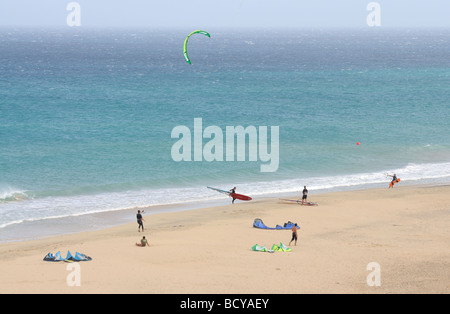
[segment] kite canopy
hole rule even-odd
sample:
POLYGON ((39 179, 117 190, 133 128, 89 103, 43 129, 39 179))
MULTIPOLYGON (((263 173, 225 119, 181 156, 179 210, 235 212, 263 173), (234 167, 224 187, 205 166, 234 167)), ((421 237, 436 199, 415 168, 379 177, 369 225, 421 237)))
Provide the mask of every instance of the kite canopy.
POLYGON ((205 31, 201 30, 196 30, 188 35, 184 43, 184 56, 186 60, 187 63, 192 64, 188 55, 187 49, 187 45, 189 40, 192 35, 197 34, 201 34, 206 36, 210 38, 211 37, 209 33, 205 31))
POLYGON ((260 246, 257 244, 253 246, 252 249, 253 251, 262 252, 273 252, 273 251, 266 249, 268 248, 264 246, 260 246))
POLYGON ((72 252, 68 251, 66 258, 62 258, 62 256, 60 252, 59 251, 55 254, 51 253, 49 253, 45 256, 43 260, 45 261, 54 262, 58 262, 62 261, 73 262, 90 261, 93 259, 92 258, 84 254, 82 254, 78 252, 76 252, 75 256, 70 253, 72 252))
POLYGON ((290 248, 286 246, 282 243, 280 243, 280 245, 273 244, 272 248, 268 250, 266 246, 261 246, 257 244, 252 247, 252 250, 258 252, 266 252, 270 253, 279 252, 290 252, 292 251, 291 248, 290 248))
MULTIPOLYGON (((291 230, 295 225, 296 224, 290 221, 289 221, 282 226, 277 224, 275 228, 266 226, 261 219, 257 218, 254 220, 253 227, 261 229, 278 230, 291 230)), ((300 229, 300 228, 297 224, 297 228, 300 229)))
POLYGON ((290 248, 286 246, 282 243, 279 244, 281 245, 276 245, 275 243, 272 247, 272 250, 275 252, 290 252, 292 251, 291 248, 290 248))
POLYGON ((56 262, 63 261, 66 259, 62 258, 60 251, 59 253, 59 250, 56 254, 50 253, 49 253, 44 257, 44 261, 49 261, 56 262))

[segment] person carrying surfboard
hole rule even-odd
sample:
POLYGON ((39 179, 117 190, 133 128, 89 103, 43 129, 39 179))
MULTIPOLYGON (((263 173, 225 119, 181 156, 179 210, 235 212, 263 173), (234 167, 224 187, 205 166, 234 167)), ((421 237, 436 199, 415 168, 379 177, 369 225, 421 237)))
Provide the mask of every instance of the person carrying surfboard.
POLYGON ((248 196, 235 193, 236 189, 236 187, 230 190, 223 190, 211 187, 206 187, 209 189, 225 194, 230 197, 233 198, 233 204, 236 199, 244 201, 251 201, 252 199, 252 198, 248 196))
POLYGON ((398 179, 396 175, 396 174, 392 175, 386 175, 393 178, 389 187, 390 188, 392 187, 393 188, 395 184, 396 184, 398 179))
POLYGON ((235 187, 229 191, 230 195, 231 198, 232 196, 232 204, 234 204, 234 203, 236 199, 236 198, 232 195, 236 193, 236 187, 235 187))

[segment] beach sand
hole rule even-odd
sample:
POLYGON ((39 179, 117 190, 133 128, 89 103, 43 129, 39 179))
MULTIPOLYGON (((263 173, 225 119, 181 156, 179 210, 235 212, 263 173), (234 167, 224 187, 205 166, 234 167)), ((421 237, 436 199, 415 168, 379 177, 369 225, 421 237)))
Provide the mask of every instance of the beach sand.
POLYGON ((392 190, 380 189, 310 195, 310 200, 321 203, 317 208, 284 203, 277 199, 266 199, 232 205, 224 199, 224 206, 179 212, 144 215, 146 231, 138 234, 135 218, 130 216, 130 224, 104 230, 61 236, 38 240, 0 244, 0 293, 109 293, 202 294, 206 293, 245 294, 356 293, 450 293, 450 187, 411 187, 399 186, 392 190), (273 244, 288 244, 291 238, 291 230, 264 230, 253 228, 254 218, 260 218, 270 227, 290 221, 297 222, 301 227, 297 246, 291 245, 292 252, 265 253, 252 251, 251 247, 256 244, 271 248, 273 244), (47 253, 61 251, 64 257, 67 251, 84 253, 92 257, 92 261, 79 263, 81 286, 70 287, 65 280, 73 270, 66 267, 73 264, 44 262, 43 258, 47 253), (368 286, 367 279, 372 270, 367 270, 367 265, 373 262, 380 264, 381 286, 368 286), (149 239, 150 247, 140 248, 135 245, 143 235, 149 239))

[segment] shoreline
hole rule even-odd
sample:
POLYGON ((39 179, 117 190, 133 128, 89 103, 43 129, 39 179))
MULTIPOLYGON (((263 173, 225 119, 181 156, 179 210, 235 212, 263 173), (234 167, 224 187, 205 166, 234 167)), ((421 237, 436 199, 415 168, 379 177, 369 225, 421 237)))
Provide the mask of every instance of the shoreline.
POLYGON ((21 233, 24 228, 28 225, 32 225, 33 230, 28 238, 18 238, 14 239, 10 237, 4 240, 0 237, 0 245, 3 243, 28 241, 39 240, 52 237, 68 235, 94 231, 98 231, 121 226, 135 220, 137 210, 144 210, 146 215, 153 215, 163 213, 168 213, 193 210, 208 207, 218 206, 216 201, 206 201, 197 203, 186 203, 159 205, 144 207, 139 207, 78 215, 69 216, 58 218, 43 219, 36 221, 26 222, 6 227, 13 230, 7 230, 8 234, 21 233), (36 231, 45 231, 46 234, 36 235, 36 231), (52 228, 50 232, 47 228, 52 228), (106 219, 106 227, 104 223, 106 219), (63 227, 57 226, 62 225, 63 227))
MULTIPOLYGON (((10 225, 0 230, 0 244, 5 243, 39 240, 48 238, 94 231, 99 231, 124 225, 134 221, 138 209, 145 212, 144 218, 151 215, 177 212, 181 212, 207 208, 227 206, 229 198, 225 198, 212 200, 202 200, 195 202, 181 202, 179 203, 129 208, 77 215, 72 215, 59 218, 54 218, 42 219, 35 221, 26 221, 22 223, 10 225), (16 237, 19 233, 22 237, 16 237)), ((310 191, 310 197, 326 194, 335 193, 343 193, 357 191, 384 189, 380 184, 375 185, 342 187, 327 189, 321 189, 317 191, 310 191)), ((262 200, 284 198, 300 198, 301 190, 297 193, 274 193, 255 196, 252 202, 262 200)), ((402 188, 443 187, 450 186, 450 183, 428 183, 422 184, 402 182, 402 188)))
POLYGON ((137 225, 134 221, 117 227, 35 240, 0 244, 0 293, 150 293, 165 294, 180 293, 189 294, 212 293, 288 293, 450 293, 450 229, 448 225, 450 214, 450 185, 433 187, 398 187, 393 190, 377 189, 310 195, 310 201, 320 202, 317 208, 284 203, 275 198, 260 199, 253 202, 205 208, 180 212, 160 213, 144 217, 146 229, 145 233, 137 233, 137 225), (94 259, 90 262, 79 263, 83 270, 81 287, 69 287, 66 282, 66 263, 50 263, 41 261, 47 253, 61 251, 63 257, 67 251, 84 253, 94 259), (252 227, 255 218, 260 218, 270 227, 290 221, 297 222, 301 227, 297 246, 291 245, 292 252, 261 253, 252 251, 251 247, 256 244, 269 247, 281 243, 288 245, 290 238, 290 230, 263 230, 252 227), (365 281, 369 273, 366 268, 370 262, 380 263, 382 271, 382 287, 369 287, 365 281), (149 239, 150 247, 140 248, 135 246, 144 234, 149 239))

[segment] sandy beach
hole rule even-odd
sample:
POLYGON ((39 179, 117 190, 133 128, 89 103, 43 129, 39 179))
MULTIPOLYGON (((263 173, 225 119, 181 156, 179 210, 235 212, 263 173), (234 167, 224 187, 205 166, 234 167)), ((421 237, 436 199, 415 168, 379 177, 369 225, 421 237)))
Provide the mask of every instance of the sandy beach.
POLYGON ((450 187, 399 187, 392 190, 379 189, 321 194, 310 194, 310 200, 319 202, 319 207, 309 207, 286 203, 276 199, 266 199, 232 205, 225 199, 224 206, 179 212, 144 215, 146 231, 138 234, 135 218, 130 216, 130 224, 103 230, 55 237, 38 240, 0 244, 0 293, 101 293, 202 294, 206 293, 237 294, 362 293, 450 293, 450 187), (287 245, 291 238, 291 230, 264 230, 253 228, 254 218, 261 218, 269 228, 290 221, 298 223, 301 228, 297 245, 289 252, 262 253, 250 250, 256 244, 269 247, 280 242, 287 245), (93 261, 80 263, 80 286, 69 286, 66 279, 71 272, 65 262, 57 263, 43 262, 46 253, 61 251, 64 256, 68 250, 92 256, 93 261), (368 286, 367 279, 371 271, 366 268, 372 262, 379 263, 381 286, 368 286), (143 235, 149 239, 150 247, 140 248, 135 245, 143 235))

